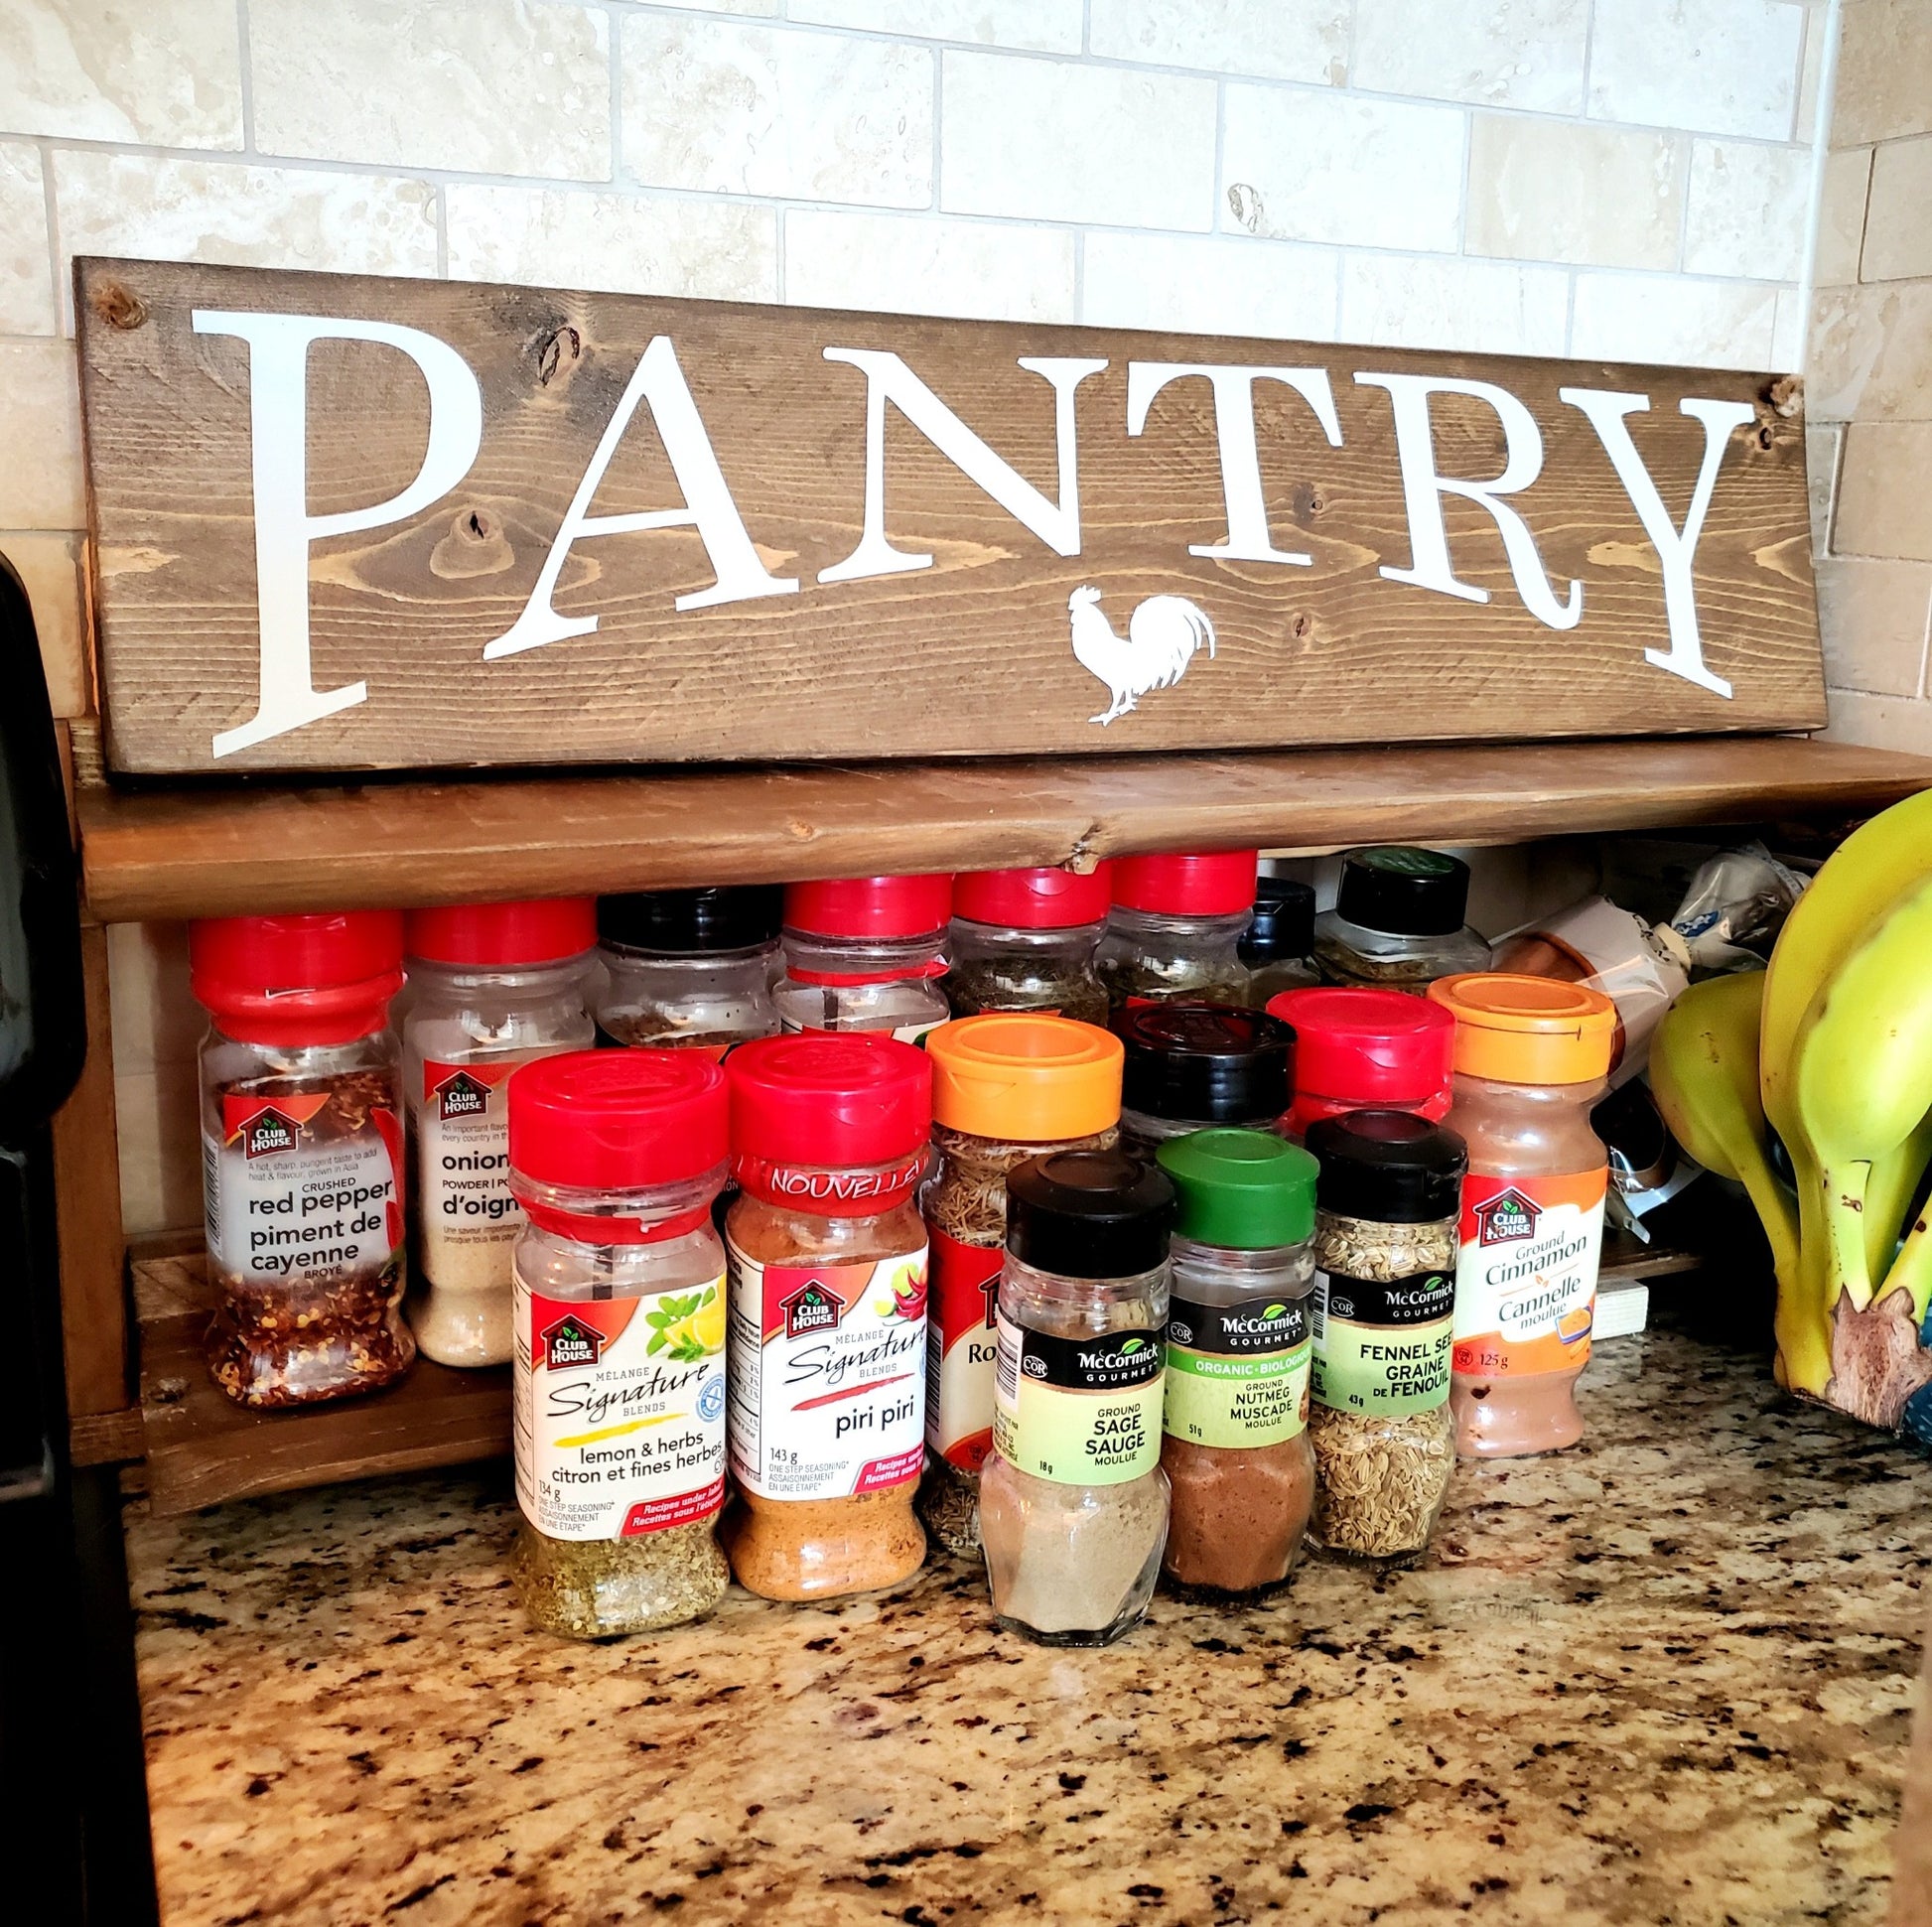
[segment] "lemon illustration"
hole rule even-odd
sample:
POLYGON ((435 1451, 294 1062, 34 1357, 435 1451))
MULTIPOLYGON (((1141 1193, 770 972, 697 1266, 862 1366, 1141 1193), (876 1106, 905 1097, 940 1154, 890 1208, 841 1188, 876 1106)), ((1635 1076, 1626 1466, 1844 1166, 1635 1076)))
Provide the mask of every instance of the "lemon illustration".
POLYGON ((688 1363, 722 1351, 726 1341, 726 1303, 722 1294, 708 1286, 701 1296, 667 1297, 660 1308, 645 1313, 652 1330, 645 1354, 651 1357, 664 1352, 674 1359, 688 1363))
POLYGON ((723 1295, 719 1294, 682 1323, 699 1346, 708 1354, 723 1351, 727 1336, 727 1307, 723 1295))

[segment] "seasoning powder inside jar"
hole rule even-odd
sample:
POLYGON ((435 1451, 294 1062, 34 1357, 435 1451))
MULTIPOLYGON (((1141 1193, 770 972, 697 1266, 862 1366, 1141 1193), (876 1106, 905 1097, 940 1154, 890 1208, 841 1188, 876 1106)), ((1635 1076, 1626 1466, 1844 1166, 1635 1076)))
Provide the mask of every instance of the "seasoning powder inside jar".
POLYGON ((1307 1431, 1311 1357, 1311 1306, 1316 1165, 1310 1155, 1270 1134, 1220 1128, 1166 1142, 1158 1155, 1178 1195, 1178 1215, 1171 1251, 1173 1286, 1168 1330, 1163 1465, 1172 1483, 1172 1519, 1163 1570, 1184 1589, 1211 1596, 1261 1594, 1286 1583, 1299 1553, 1314 1495, 1314 1460, 1307 1431))
POLYGON ((598 1042, 607 1044, 693 1048, 719 1058, 740 1042, 773 1033, 780 1028, 769 990, 778 953, 783 892, 774 886, 693 888, 606 896, 597 901, 597 923, 605 981, 597 1000, 598 1042))
POLYGON ((994 1456, 981 1475, 981 1531, 993 1603, 1001 1623, 1046 1644, 1093 1646, 1116 1640, 1143 1617, 1155 1585, 1168 1527, 1169 1481, 1160 1464, 1164 1333, 1169 1308, 1168 1245, 1174 1207, 1172 1183, 1157 1168, 1117 1151, 1067 1151, 1029 1161, 1008 1175, 1008 1254, 1000 1285, 994 1456))
POLYGON ((943 988, 955 1018, 1000 1011, 1027 1011, 1105 1025, 1108 1002, 1093 963, 1110 905, 1110 866, 1103 864, 1084 877, 1060 868, 1017 869, 963 874, 954 880, 953 916, 948 943, 949 967, 943 988))
POLYGON ((738 1582, 768 1599, 818 1598, 894 1585, 919 1569, 926 1546, 911 1503, 923 1460, 927 1248, 914 1192, 928 1163, 932 1064, 924 1051, 889 1037, 861 1033, 781 1036, 746 1044, 725 1061, 731 1100, 734 1173, 743 1190, 726 1219, 731 1282, 729 1457, 741 1500, 726 1524, 725 1542, 738 1582))
POLYGON ((931 1246, 925 1434, 930 1456, 918 1507, 929 1529, 950 1551, 978 1554, 978 1475, 992 1449, 997 1301, 1007 1225, 1006 1174, 1022 1162, 1049 1150, 1112 1147, 1120 1108, 1122 1045, 1104 1030, 1061 1018, 997 1014, 964 1018, 931 1034, 927 1046, 933 1069, 933 1137, 940 1164, 922 1198, 931 1246))
POLYGON ((1455 1453, 1449 1404, 1459 1194, 1468 1157, 1457 1134, 1412 1114, 1367 1110, 1315 1123, 1308 1145, 1319 1164, 1314 1249, 1317 1266, 1311 1428, 1319 1480, 1310 1539, 1326 1551, 1390 1567, 1413 1564, 1426 1550, 1447 1491, 1455 1453))
POLYGON ((723 1250, 709 1213, 726 1173, 727 1109, 722 1071, 695 1053, 584 1051, 528 1063, 509 1078, 510 1182, 529 1219, 515 1252, 514 1453, 520 1528, 512 1578, 533 1624, 556 1633, 591 1639, 656 1629, 698 1617, 721 1597, 730 1577, 714 1531, 724 1498, 726 1307, 723 1250))
POLYGON ((1274 1129, 1290 1105, 1297 1038, 1291 1027, 1276 1018, 1245 1008, 1183 999, 1127 1011, 1115 1023, 1125 1048, 1122 1121, 1122 1138, 1129 1150, 1151 1158, 1161 1142, 1214 1126, 1274 1129))
POLYGON ((1248 998, 1249 973, 1236 951, 1249 926, 1257 880, 1258 854, 1251 851, 1172 854, 1123 858, 1113 865, 1112 905, 1096 962, 1113 1013, 1179 996, 1242 1003, 1248 998))

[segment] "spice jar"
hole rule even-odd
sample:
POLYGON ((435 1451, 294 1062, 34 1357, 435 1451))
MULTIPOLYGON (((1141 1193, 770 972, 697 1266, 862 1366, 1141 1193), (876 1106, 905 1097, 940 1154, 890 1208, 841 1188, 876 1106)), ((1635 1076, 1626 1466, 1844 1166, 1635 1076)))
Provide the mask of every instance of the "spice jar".
POLYGON ((1315 917, 1312 953, 1324 979, 1332 984, 1388 987, 1419 994, 1440 976, 1488 969, 1491 954, 1487 942, 1464 922, 1469 883, 1468 865, 1445 853, 1409 846, 1384 846, 1353 850, 1343 856, 1335 907, 1315 917))
POLYGON ((1307 1429, 1310 1406, 1315 1161, 1270 1133, 1218 1128, 1163 1143, 1157 1159, 1177 1192, 1167 1343, 1162 1462, 1172 1485, 1172 1515, 1163 1571, 1184 1591, 1210 1596, 1263 1594, 1287 1582, 1300 1550, 1314 1496, 1314 1459, 1307 1429))
POLYGON ((1449 1115, 1454 1025, 1441 1007, 1426 999, 1387 989, 1319 988, 1286 993, 1269 1001, 1268 1012, 1296 1030, 1295 1088, 1284 1129, 1287 1136, 1300 1142, 1315 1121, 1364 1108, 1402 1110, 1439 1122, 1449 1115))
POLYGON ((507 1363, 512 1355, 511 1255, 525 1219, 507 1184, 507 1079, 518 1063, 590 1044, 594 1031, 584 995, 595 936, 595 904, 585 897, 414 910, 404 924, 409 990, 401 1030, 415 1190, 414 1288, 405 1309, 421 1351, 440 1364, 470 1368, 507 1363))
POLYGON ((416 1346, 398 1311, 404 1282, 403 1138, 399 1044, 388 1024, 388 1004, 401 985, 402 916, 393 910, 205 919, 190 928, 192 989, 212 1020, 199 1054, 207 1263, 218 1304, 206 1343, 210 1372, 235 1402, 254 1408, 300 1405, 363 1393, 399 1380, 413 1361, 416 1346))
POLYGON ((1258 879, 1250 926, 1238 941, 1237 956, 1250 972, 1247 1002, 1264 1009, 1273 996, 1318 984, 1320 978, 1311 954, 1315 899, 1312 888, 1296 880, 1264 875, 1258 879))
POLYGON ((1296 1032, 1279 1019, 1242 1007, 1180 1000, 1127 1011, 1115 1025, 1125 1048, 1121 1131, 1127 1149, 1151 1158, 1160 1142, 1217 1125, 1273 1130, 1288 1108, 1293 1084, 1296 1032))
POLYGON ((1252 851, 1121 858, 1113 864, 1112 903, 1096 964, 1113 1012, 1178 997, 1243 1003, 1248 997, 1248 972, 1236 953, 1239 940, 1248 927, 1256 888, 1258 854, 1252 851))
POLYGON ((995 1011, 1033 1011, 1102 1025, 1107 1019, 1107 997, 1095 971, 1094 956, 1110 906, 1110 870, 1104 863, 1083 877, 1060 868, 1017 869, 962 874, 955 879, 945 995, 955 1019, 995 1011))
POLYGON ((939 982, 947 967, 942 953, 951 906, 951 877, 926 875, 824 881, 789 885, 785 890, 783 939, 786 970, 774 996, 783 1032, 885 1032, 903 1041, 916 1042, 950 1016, 939 982))
POLYGON ((1591 1127, 1589 1110, 1604 1094, 1616 1030, 1615 1005, 1599 991, 1540 977, 1485 974, 1445 979, 1429 993, 1454 1019, 1454 1105, 1449 1121, 1468 1142, 1470 1174, 1462 1196, 1456 1287, 1452 1395, 1457 1450, 1469 1456, 1510 1456, 1552 1450, 1577 1443, 1584 1430, 1574 1388, 1589 1356, 1607 1180, 1607 1152, 1591 1127))
POLYGON ((605 981, 597 1000, 598 1040, 602 1043, 703 1049, 716 1059, 743 1040, 772 1034, 780 1028, 770 994, 783 902, 779 886, 694 888, 607 896, 597 900, 597 924, 605 981))
POLYGON ((1144 1617, 1156 1581, 1168 1530, 1169 1481, 1160 1464, 1164 1333, 1169 1308, 1168 1246, 1174 1208, 1173 1185, 1159 1169, 1116 1150, 1058 1152, 1025 1163, 1008 1175, 1008 1249, 999 1292, 994 1456, 982 1472, 980 1525, 993 1603, 999 1623, 1048 1645, 1093 1646, 1111 1643, 1144 1617))
POLYGON ((932 1069, 925 1051, 879 1034, 809 1034, 753 1041, 725 1060, 731 1104, 734 1174, 743 1188, 726 1221, 732 1285, 730 1457, 740 1500, 726 1524, 725 1545, 738 1581, 750 1590, 774 1600, 818 1598, 893 1585, 919 1569, 926 1547, 912 1504, 922 1462, 927 1249, 914 1191, 927 1163, 932 1069))
POLYGON ((979 1552, 978 1478, 992 1448, 997 1302, 1007 1226, 1006 1175, 1025 1160, 1052 1150, 1114 1146, 1120 1109, 1122 1047, 1118 1038, 1093 1026, 1051 1016, 992 1014, 957 1020, 931 1035, 933 1138, 939 1165, 922 1197, 931 1250, 926 1396, 927 1467, 918 1506, 929 1531, 951 1551, 967 1556, 979 1552))
POLYGON ((515 1250, 514 1460, 520 1531, 511 1571, 520 1602, 539 1629, 583 1639, 674 1626, 710 1610, 730 1580, 714 1531, 724 1499, 726 1307, 723 1250, 709 1212, 725 1176, 728 1115, 722 1071, 695 1053, 588 1051, 550 1057, 518 1068, 508 1083, 510 1182, 529 1219, 515 1250))
POLYGON ((1462 1141, 1446 1127, 1404 1112, 1365 1110, 1314 1123, 1308 1144, 1320 1166, 1316 1188, 1314 1337, 1311 1431, 1319 1480, 1310 1542, 1328 1552, 1392 1568, 1414 1563, 1425 1553, 1449 1486, 1454 1455, 1449 1399, 1458 1198, 1467 1157, 1462 1141))

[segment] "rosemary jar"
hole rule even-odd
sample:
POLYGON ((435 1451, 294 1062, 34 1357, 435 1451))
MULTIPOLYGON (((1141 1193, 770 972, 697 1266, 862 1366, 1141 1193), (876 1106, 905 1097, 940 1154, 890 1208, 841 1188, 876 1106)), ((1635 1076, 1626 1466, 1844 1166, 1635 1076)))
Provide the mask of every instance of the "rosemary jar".
POLYGON ((1456 1133, 1413 1114, 1363 1109, 1313 1124, 1307 1145, 1317 1162, 1311 1436, 1319 1477, 1310 1540, 1326 1552, 1390 1568, 1413 1564, 1425 1553, 1446 1495, 1454 1459, 1454 1427, 1449 1407, 1460 1191, 1468 1155, 1456 1133))
POLYGON ((981 1476, 980 1526, 994 1610, 1002 1625, 1050 1645, 1097 1646, 1116 1640, 1144 1616, 1155 1585, 1168 1531, 1170 1482, 1161 1465, 1164 1334, 1169 1308, 1168 1247, 1174 1207, 1172 1183, 1155 1166, 1112 1150, 1060 1152, 1029 1161, 1008 1174, 1008 1251, 999 1289, 994 1455, 981 1476))
POLYGON ((1314 891, 1308 885, 1289 878, 1261 876, 1257 882, 1251 924, 1237 945, 1237 955, 1250 972, 1248 1001, 1257 1008, 1266 1008, 1271 997, 1319 984, 1319 973, 1312 959, 1312 937, 1315 908, 1314 891))
POLYGON ((1028 1011, 1105 1025, 1108 1002, 1093 963, 1110 905, 1110 867, 1103 864, 1084 877, 1061 868, 1016 869, 962 874, 955 879, 945 994, 954 1018, 1003 1011, 1028 1011))
POLYGON ((1409 846, 1382 846, 1352 850, 1343 856, 1335 907, 1315 917, 1312 953, 1326 983, 1388 988, 1420 995, 1440 976, 1488 970, 1491 957, 1489 943, 1464 923, 1470 875, 1467 865, 1447 853, 1409 846))
POLYGON ((1139 1005, 1182 997, 1242 1004, 1248 999, 1249 972, 1238 956, 1238 942, 1249 926, 1258 871, 1258 853, 1250 851, 1143 856, 1118 860, 1113 864, 1112 904, 1096 963, 1113 1014, 1139 1005))
POLYGON ((1093 1026, 1049 1015, 990 1014, 961 1019, 931 1034, 933 1141, 939 1161, 922 1200, 930 1247, 926 1399, 927 1465, 919 1496, 919 1512, 932 1535, 956 1555, 976 1555, 980 1548, 977 1516, 979 1477, 992 1448, 998 1293, 1007 1228, 1006 1176, 1018 1164, 1051 1150, 1111 1148, 1117 1141, 1123 1052, 1118 1038, 1093 1026))
POLYGON ((1179 1000, 1128 1010, 1115 1024, 1125 1048, 1121 1132, 1126 1148, 1149 1158, 1164 1141, 1215 1126, 1278 1129, 1292 1096, 1296 1042, 1294 1029, 1277 1018, 1243 1007, 1179 1000))
POLYGON ((777 959, 783 893, 778 886, 689 888, 604 896, 597 903, 597 925, 604 982, 595 1001, 599 1043, 700 1049, 716 1059, 740 1042, 773 1033, 780 1028, 769 990, 777 959))
POLYGON ((786 971, 773 996, 783 1032, 881 1032, 915 1044, 951 1015, 938 981, 947 970, 943 951, 951 909, 952 878, 939 875, 818 881, 789 885, 785 891, 783 940, 786 971))

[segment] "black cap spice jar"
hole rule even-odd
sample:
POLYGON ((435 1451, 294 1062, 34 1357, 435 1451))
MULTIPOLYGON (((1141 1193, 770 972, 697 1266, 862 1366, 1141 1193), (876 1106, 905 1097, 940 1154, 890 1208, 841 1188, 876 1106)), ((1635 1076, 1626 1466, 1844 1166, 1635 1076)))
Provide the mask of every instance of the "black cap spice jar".
POLYGON ((1250 927, 1238 942, 1238 956, 1251 972, 1247 998, 1256 1008, 1265 1008, 1272 997, 1319 983, 1318 971, 1312 960, 1312 938, 1315 910, 1314 892, 1309 885, 1289 878, 1263 876, 1258 879, 1250 927))
POLYGON ((783 890, 775 885, 690 888, 605 896, 597 903, 597 929, 606 982, 596 1006, 600 1043, 700 1049, 716 1060, 740 1042, 773 1033, 780 1028, 770 993, 782 916, 783 890))
POLYGON ((1294 1029, 1275 1017, 1239 1006, 1178 1000, 1127 1011, 1115 1023, 1125 1050, 1121 1126, 1125 1147, 1149 1158, 1163 1141, 1214 1126, 1274 1128, 1291 1106, 1296 1039, 1294 1029))
POLYGON ((1467 865, 1447 853, 1411 846, 1380 846, 1353 850, 1343 856, 1335 907, 1315 917, 1312 953, 1325 981, 1333 984, 1380 987, 1421 994, 1438 977, 1489 968, 1491 951, 1486 941, 1464 923, 1470 876, 1467 865))

